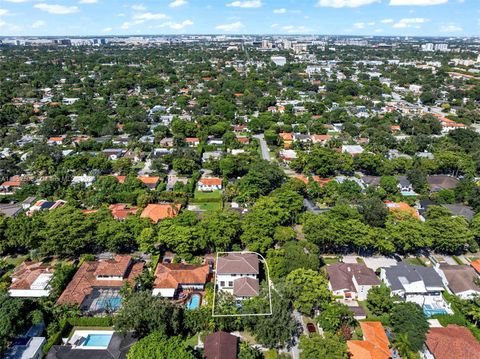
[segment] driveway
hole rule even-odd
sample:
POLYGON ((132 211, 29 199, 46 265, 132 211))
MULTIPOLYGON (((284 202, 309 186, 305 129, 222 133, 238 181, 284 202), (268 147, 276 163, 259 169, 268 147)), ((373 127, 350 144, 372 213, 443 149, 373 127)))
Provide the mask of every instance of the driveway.
POLYGON ((378 257, 361 257, 364 261, 366 266, 374 271, 375 271, 379 268, 384 267, 389 267, 393 266, 397 264, 397 262, 395 259, 381 256, 376 256, 378 257))
POLYGON ((259 135, 254 135, 253 137, 258 139, 259 140, 262 154, 262 157, 264 160, 271 161, 269 150, 269 149, 266 142, 264 138, 264 134, 257 134, 259 135))

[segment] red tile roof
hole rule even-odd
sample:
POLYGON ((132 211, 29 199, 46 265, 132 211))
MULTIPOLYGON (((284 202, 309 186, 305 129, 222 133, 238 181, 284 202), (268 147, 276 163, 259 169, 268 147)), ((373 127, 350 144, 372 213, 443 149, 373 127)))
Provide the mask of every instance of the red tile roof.
POLYGON ((26 289, 28 290, 38 277, 42 274, 53 274, 53 268, 49 266, 45 265, 40 262, 23 262, 20 266, 16 268, 12 275, 12 283, 9 289, 15 289, 17 290, 26 289))
POLYGON ((181 207, 181 204, 166 203, 161 204, 148 204, 145 208, 141 214, 141 218, 150 218, 155 224, 162 219, 176 217, 178 214, 181 207))
POLYGON ((208 264, 200 265, 192 265, 177 263, 165 264, 161 263, 156 267, 155 275, 154 288, 178 288, 179 285, 205 284, 207 282, 207 278, 210 271, 210 268, 208 264))
POLYGON ((347 341, 347 344, 351 359, 386 359, 390 358, 389 340, 381 323, 379 322, 359 322, 362 329, 364 340, 351 340, 347 341))
POLYGON ((208 186, 221 186, 222 184, 222 179, 220 178, 202 178, 197 182, 201 185, 208 186))
POLYGON ((138 209, 137 207, 131 207, 126 204, 120 203, 118 204, 110 204, 109 208, 114 218, 120 220, 125 219, 130 215, 135 215, 138 209))
POLYGON ((467 328, 451 324, 444 328, 443 327, 430 329, 426 336, 426 344, 430 352, 434 355, 435 359, 475 359, 479 358, 480 352, 480 344, 467 328))
POLYGON ((133 284, 135 279, 143 270, 144 262, 138 262, 131 265, 131 255, 117 255, 114 259, 108 260, 86 261, 83 263, 57 301, 57 304, 76 304, 80 305, 84 300, 92 291, 96 287, 111 287, 120 288, 127 281, 133 284), (97 274, 106 275, 110 272, 113 276, 120 273, 124 271, 122 280, 97 280, 97 274))

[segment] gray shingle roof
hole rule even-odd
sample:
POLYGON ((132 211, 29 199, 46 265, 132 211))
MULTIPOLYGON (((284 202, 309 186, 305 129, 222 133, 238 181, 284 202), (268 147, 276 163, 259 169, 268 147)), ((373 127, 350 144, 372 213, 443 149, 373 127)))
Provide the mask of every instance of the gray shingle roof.
POLYGON ((392 290, 403 290, 405 289, 400 279, 400 278, 404 278, 410 283, 419 281, 423 281, 424 285, 427 287, 443 287, 443 283, 441 278, 436 271, 432 268, 410 265, 400 262, 396 266, 385 268, 386 277, 389 283, 392 290))

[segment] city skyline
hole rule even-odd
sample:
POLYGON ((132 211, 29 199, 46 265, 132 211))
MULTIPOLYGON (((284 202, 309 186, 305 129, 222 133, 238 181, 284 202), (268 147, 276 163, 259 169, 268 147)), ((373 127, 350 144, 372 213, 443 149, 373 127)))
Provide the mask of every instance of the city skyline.
POLYGON ((480 29, 480 5, 472 0, 307 0, 301 2, 289 0, 276 1, 260 0, 221 1, 173 0, 143 1, 93 0, 44 1, 36 0, 3 0, 0 6, 0 36, 98 36, 210 34, 283 35, 310 35, 399 36, 427 36, 450 37, 476 36, 480 29))

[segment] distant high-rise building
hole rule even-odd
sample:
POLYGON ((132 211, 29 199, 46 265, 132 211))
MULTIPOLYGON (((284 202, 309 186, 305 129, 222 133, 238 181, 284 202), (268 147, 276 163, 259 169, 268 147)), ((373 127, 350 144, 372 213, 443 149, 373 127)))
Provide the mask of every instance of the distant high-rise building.
POLYGON ((432 43, 427 43, 422 45, 422 51, 434 51, 434 44, 432 43))
POLYGON ((448 44, 442 43, 440 44, 435 44, 435 51, 440 51, 444 52, 448 51, 448 44))

